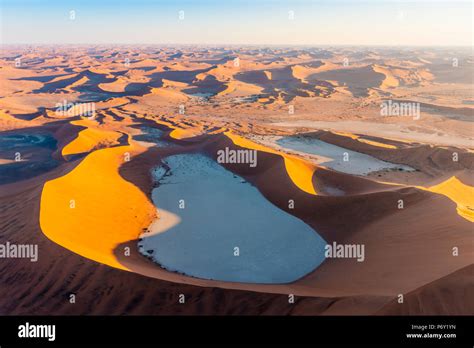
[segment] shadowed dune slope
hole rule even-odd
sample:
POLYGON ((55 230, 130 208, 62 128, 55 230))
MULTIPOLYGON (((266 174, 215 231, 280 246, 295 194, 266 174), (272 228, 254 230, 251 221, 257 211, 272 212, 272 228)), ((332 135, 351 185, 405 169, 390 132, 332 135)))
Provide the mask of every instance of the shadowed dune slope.
POLYGON ((472 308, 474 308, 474 303, 470 295, 474 290, 474 265, 470 265, 448 275, 423 286, 404 295, 404 302, 400 303, 396 300, 391 301, 375 313, 378 315, 472 315, 472 308))

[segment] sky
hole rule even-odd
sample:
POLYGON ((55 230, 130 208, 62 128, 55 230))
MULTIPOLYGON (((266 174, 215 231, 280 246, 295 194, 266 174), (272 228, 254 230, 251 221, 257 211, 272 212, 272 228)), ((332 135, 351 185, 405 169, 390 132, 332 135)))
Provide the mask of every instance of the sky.
POLYGON ((227 0, 85 0, 79 1, 57 0, 0 0, 0 43, 5 44, 200 44, 221 45, 225 44, 248 45, 372 45, 395 46, 473 46, 473 1, 441 0, 396 1, 382 0, 227 0))

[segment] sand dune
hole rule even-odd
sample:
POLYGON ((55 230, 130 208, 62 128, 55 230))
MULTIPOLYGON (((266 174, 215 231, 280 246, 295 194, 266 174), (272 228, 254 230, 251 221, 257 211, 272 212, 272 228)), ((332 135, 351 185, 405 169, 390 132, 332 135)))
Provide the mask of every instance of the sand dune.
MULTIPOLYGON (((353 270, 358 274, 358 278, 364 274, 367 277, 374 272, 373 266, 374 267, 381 264, 381 258, 387 261, 387 255, 382 253, 368 264, 366 263, 359 265, 348 260, 342 263, 341 261, 337 262, 333 261, 323 264, 321 270, 315 271, 314 275, 310 275, 299 281, 291 285, 285 287, 279 286, 269 286, 261 287, 230 283, 222 283, 206 281, 192 278, 187 278, 180 275, 173 275, 153 268, 151 265, 136 263, 136 259, 133 263, 131 259, 121 258, 121 261, 125 263, 128 267, 135 269, 135 271, 142 272, 147 275, 166 279, 174 281, 178 281, 193 284, 220 286, 227 287, 232 287, 242 289, 251 289, 268 292, 281 292, 285 293, 292 292, 299 294, 317 294, 321 295, 330 293, 347 294, 356 294, 367 290, 360 288, 353 288, 349 285, 352 284, 340 278, 335 278, 332 280, 328 279, 329 274, 340 274, 334 268, 332 272, 328 273, 324 270, 331 265, 331 268, 336 267, 349 267, 349 265, 358 266, 353 270), (314 284, 313 280, 318 282, 321 286, 318 285, 317 289, 313 288, 311 284, 314 284), (367 273, 363 270, 367 267, 367 273), (328 286, 332 289, 330 290, 325 286, 328 286), (324 281, 326 278, 328 282, 324 281), (373 269, 370 272, 369 269, 373 269), (355 270, 359 269, 359 271, 355 270)), ((385 294, 395 293, 397 289, 408 289, 411 287, 416 287, 422 280, 417 279, 414 272, 410 273, 415 277, 405 277, 406 268, 402 270, 395 272, 398 276, 392 273, 392 277, 390 282, 381 275, 377 279, 373 279, 374 282, 369 282, 366 277, 360 284, 371 284, 370 286, 374 287, 376 282, 380 282, 380 279, 384 279, 383 283, 384 287, 378 287, 380 295, 385 294), (409 279, 409 283, 403 280, 403 286, 401 283, 402 279, 409 279), (389 285, 386 285, 387 281, 389 285)), ((263 175, 258 179, 252 176, 252 182, 256 183, 259 188, 265 196, 273 201, 275 198, 274 193, 271 193, 271 186, 265 185, 265 176, 263 175)), ((422 201, 428 202, 424 200, 431 196, 424 196, 415 190, 408 195, 404 194, 405 198, 409 201, 415 198, 415 202, 420 202, 420 198, 425 197, 422 201)), ((425 277, 436 277, 442 272, 449 271, 449 267, 453 267, 452 262, 450 265, 440 262, 441 268, 436 268, 436 272, 431 275, 425 275, 425 277)), ((460 220, 457 220, 456 224, 460 224, 464 226, 459 232, 459 236, 464 236, 464 240, 461 244, 467 242, 467 234, 469 229, 468 225, 460 220)), ((326 228, 322 225, 316 222, 315 226, 318 230, 321 230, 322 235, 327 237, 333 235, 332 238, 335 238, 336 234, 334 234, 334 225, 330 228, 333 232, 325 232, 326 228)), ((440 258, 439 251, 433 250, 426 250, 425 260, 433 260, 432 257, 440 258)), ((331 210, 326 201, 323 206, 319 206, 319 211, 320 213, 316 219, 324 219, 328 217, 321 209, 324 205, 326 210, 327 209, 331 210)), ((413 254, 409 253, 405 254, 403 259, 409 264, 414 257, 419 257, 413 254)), ((385 199, 381 198, 380 200, 374 201, 374 204, 378 204, 379 208, 388 209, 387 211, 393 210, 387 206, 384 208, 379 204, 385 199)), ((403 243, 411 243, 418 234, 411 234, 413 236, 403 241, 403 243)), ((300 208, 298 210, 304 207, 309 210, 316 209, 311 206, 313 205, 308 206, 308 201, 304 205, 299 204, 300 208)), ((338 238, 347 238, 351 234, 347 234, 350 230, 346 230, 344 234, 339 236, 338 238)), ((469 257, 468 255, 464 255, 462 259, 458 260, 462 263, 467 261, 469 257)), ((412 230, 406 232, 408 237, 408 233, 413 233, 413 231, 417 229, 417 224, 413 224, 412 230)), ((366 195, 362 195, 355 200, 363 200, 367 201, 366 195)), ((300 191, 301 193, 295 195, 295 191, 290 195, 293 197, 298 197, 305 191, 300 191)), ((335 219, 333 223, 338 223, 335 221, 345 221, 345 219, 341 220, 341 217, 334 217, 335 219)), ((394 253, 399 253, 401 247, 392 249, 394 253)), ((396 227, 391 219, 390 222, 387 226, 391 226, 396 227)), ((430 214, 437 214, 436 211, 428 210, 430 214)), ((436 199, 431 203, 436 205, 438 201, 436 199)), ((309 214, 302 218, 304 220, 308 219, 309 214)), ((371 206, 366 208, 373 210, 375 206, 371 206)), ((273 158, 279 158, 269 153, 268 156, 273 156, 273 158)), ((394 195, 403 194, 403 190, 398 193, 394 195)), ((236 169, 236 166, 232 166, 228 168, 236 169)), ((339 207, 343 200, 339 199, 339 207)), ((281 200, 277 205, 284 204, 281 200)), ((298 216, 298 211, 292 212, 298 216)), ((358 227, 356 226, 352 226, 352 230, 358 227)), ((273 184, 276 178, 273 175, 273 184)), ((399 263, 401 259, 397 258, 396 259, 399 263)), ((397 267, 395 262, 392 267, 397 267)), ((297 202, 302 198, 296 198, 297 202)), ((241 174, 247 172, 244 171, 239 173, 241 174)), ((350 202, 355 198, 350 198, 350 202)), ((449 219, 453 218, 451 214, 449 219)), ((388 249, 384 248, 382 249, 386 251, 388 249)), ((396 202, 396 198, 392 199, 396 202)), ((380 227, 376 230, 380 231, 380 227)), ((377 239, 377 243, 381 240, 377 239)), ((261 172, 261 167, 258 172, 261 172)), ((239 168, 243 169, 241 165, 239 168)), ((388 193, 389 196, 393 194, 388 193)), ((282 186, 290 188, 284 185, 282 186)), ((314 214, 312 218, 314 220, 314 214)), ((426 222, 428 220, 422 220, 426 222)), ((340 230, 344 232, 344 229, 340 230)), ((444 243, 441 240, 440 243, 444 243)), ((353 236, 358 236, 358 234, 353 236)), ((447 236, 446 236, 448 238, 452 238, 447 236)), ((267 162, 266 169, 268 164, 267 162)))
POLYGON ((117 261, 113 253, 116 247, 120 244, 136 237, 149 222, 154 214, 154 210, 146 196, 133 185, 124 180, 118 173, 118 167, 130 152, 140 151, 136 147, 130 145, 97 150, 87 156, 73 171, 62 177, 50 181, 45 184, 41 196, 41 207, 39 216, 41 229, 46 236, 56 243, 80 255, 101 263, 117 268, 126 269, 122 264, 117 261))
POLYGON ((170 137, 176 139, 181 140, 189 138, 192 138, 201 134, 202 134, 202 130, 198 128, 189 128, 185 129, 179 128, 175 128, 177 129, 172 130, 169 135, 170 137))
POLYGON ((226 84, 226 89, 216 94, 219 96, 226 95, 234 97, 250 96, 257 95, 261 94, 263 92, 263 88, 252 84, 248 84, 243 82, 237 81, 231 81, 226 84))
POLYGON ((375 65, 373 69, 374 69, 375 72, 384 74, 385 78, 382 83, 380 87, 383 88, 387 88, 396 87, 399 85, 399 81, 393 74, 389 69, 375 65))
POLYGON ((446 196, 457 204, 457 210, 458 214, 470 221, 474 223, 474 207, 472 206, 474 194, 474 187, 464 184, 454 176, 449 179, 437 185, 428 188, 429 191, 441 194, 446 196))
POLYGON ((474 268, 472 265, 461 269, 447 276, 441 278, 410 292, 405 295, 405 299, 403 304, 393 301, 381 308, 377 313, 379 315, 409 315, 413 314, 424 315, 448 315, 455 313, 462 315, 471 315, 471 309, 473 305, 470 298, 466 294, 472 291, 473 285, 473 272, 474 268), (434 298, 441 298, 447 298, 447 301, 437 301, 434 303, 427 299, 434 298), (460 298, 465 298, 465 301, 455 301, 460 298), (449 296, 445 295, 449 292, 449 296))
POLYGON ((352 68, 325 71, 308 76, 307 80, 311 82, 318 80, 336 81, 340 86, 344 86, 356 97, 365 97, 369 95, 369 89, 379 87, 383 84, 386 78, 385 75, 374 70, 372 66, 352 68))
POLYGON ((316 166, 295 157, 278 152, 270 148, 254 143, 231 132, 226 132, 226 135, 231 139, 234 144, 245 148, 281 155, 284 159, 286 171, 294 183, 296 185, 302 190, 311 194, 317 194, 313 185, 313 175, 317 168, 316 166))
POLYGON ((288 66, 283 68, 277 68, 269 70, 262 70, 246 71, 235 75, 235 78, 239 81, 249 84, 253 84, 263 88, 262 94, 275 98, 279 97, 280 98, 287 102, 292 100, 297 96, 309 97, 312 96, 324 96, 328 95, 329 91, 333 84, 323 81, 316 81, 314 80, 309 83, 300 79, 294 75, 294 71, 293 66, 288 66))
POLYGON ((375 146, 391 149, 395 149, 398 147, 397 146, 390 144, 374 141, 375 140, 366 139, 358 135, 345 132, 333 132, 333 133, 338 135, 350 137, 351 139, 355 139, 363 143, 364 143, 375 146))
POLYGON ((183 102, 187 101, 189 97, 185 94, 183 93, 178 90, 167 88, 154 88, 151 90, 151 94, 155 96, 158 96, 168 101, 172 100, 178 103, 179 102, 183 102))
POLYGON ((62 155, 65 156, 87 152, 104 147, 109 147, 118 144, 118 141, 122 134, 118 132, 102 130, 94 126, 92 121, 84 120, 79 121, 74 121, 70 124, 87 127, 81 131, 80 131, 76 139, 73 140, 62 149, 62 155))

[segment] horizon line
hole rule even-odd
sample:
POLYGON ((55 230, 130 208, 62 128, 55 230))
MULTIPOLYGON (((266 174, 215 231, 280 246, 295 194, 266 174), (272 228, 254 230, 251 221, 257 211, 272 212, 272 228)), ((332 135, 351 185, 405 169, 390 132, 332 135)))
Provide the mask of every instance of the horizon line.
POLYGON ((239 46, 244 47, 248 46, 271 47, 305 47, 309 48, 328 47, 388 47, 392 48, 397 47, 415 48, 419 47, 426 48, 469 48, 473 49, 474 45, 450 45, 440 44, 436 45, 430 44, 423 45, 403 44, 289 44, 281 43, 283 44, 253 43, 219 43, 114 43, 110 42, 104 43, 87 43, 83 42, 79 43, 34 43, 36 42, 28 43, 6 43, 0 42, 0 46, 75 46, 98 46, 102 45, 107 46, 184 46, 200 46, 204 47, 217 46, 239 46))

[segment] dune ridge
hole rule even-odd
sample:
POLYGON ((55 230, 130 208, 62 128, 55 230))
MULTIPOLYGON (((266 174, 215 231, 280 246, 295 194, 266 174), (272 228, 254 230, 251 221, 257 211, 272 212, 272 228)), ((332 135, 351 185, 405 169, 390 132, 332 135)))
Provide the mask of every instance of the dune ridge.
POLYGON ((317 193, 313 185, 313 176, 317 168, 316 166, 293 156, 282 153, 261 145, 239 136, 230 131, 224 133, 225 135, 231 139, 234 144, 246 148, 270 153, 277 154, 284 158, 286 171, 294 183, 303 191, 311 194, 316 195, 317 193))
POLYGON ((104 130, 100 129, 93 125, 93 122, 85 120, 71 122, 72 125, 83 126, 87 128, 80 131, 75 139, 62 148, 62 156, 68 156, 88 152, 99 147, 114 145, 118 144, 118 141, 122 134, 118 132, 104 130))
POLYGON ((130 153, 140 152, 142 149, 132 145, 97 150, 91 153, 71 172, 61 177, 45 183, 41 196, 41 207, 39 217, 41 229, 46 236, 56 243, 80 255, 116 268, 128 269, 117 261, 113 254, 113 250, 121 243, 137 237, 143 228, 150 223, 155 211, 146 196, 133 185, 124 180, 118 173, 118 167, 130 153))

